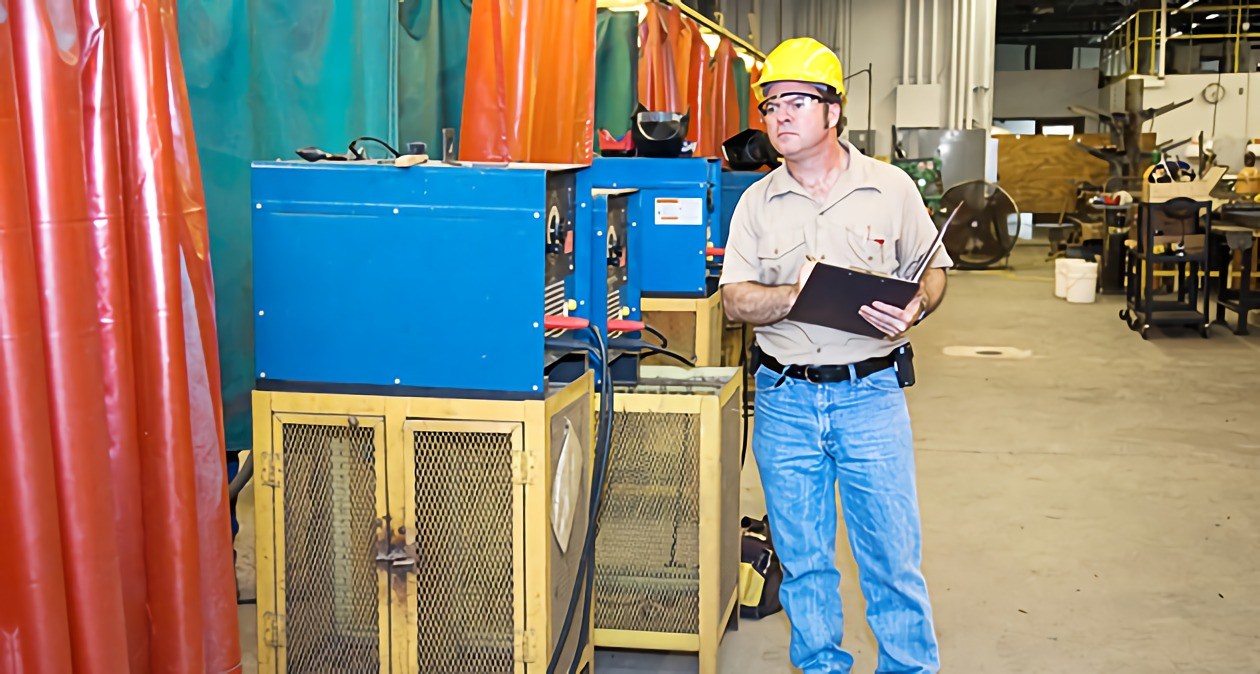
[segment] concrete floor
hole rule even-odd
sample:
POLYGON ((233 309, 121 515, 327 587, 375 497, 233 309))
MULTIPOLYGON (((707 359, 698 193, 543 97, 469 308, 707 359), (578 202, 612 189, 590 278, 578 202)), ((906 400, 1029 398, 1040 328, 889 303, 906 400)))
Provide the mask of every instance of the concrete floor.
MULTIPOLYGON (((1157 332, 1146 343, 1117 319, 1122 297, 1102 297, 1095 305, 1070 305, 1052 296, 1052 265, 1044 260, 1044 246, 1018 248, 1010 272, 954 273, 944 308, 914 332, 919 384, 908 392, 916 433, 925 563, 946 672, 990 673, 1260 672, 1260 418, 1255 409, 1260 399, 1260 336, 1237 338, 1218 326, 1207 341, 1190 331, 1157 332), (945 356, 947 346, 1005 346, 1032 353, 1022 358, 945 356)), ((721 672, 787 672, 788 621, 780 614, 759 622, 746 621, 722 643, 721 672)), ((845 646, 857 657, 856 673, 873 672, 877 649, 865 622, 854 562, 847 548, 838 552, 846 614, 845 646)), ((697 671, 694 656, 601 651, 597 657, 598 674, 697 671)), ((753 461, 743 475, 742 512, 760 516, 765 510, 753 461)), ((243 644, 253 660, 253 606, 242 609, 243 644)))

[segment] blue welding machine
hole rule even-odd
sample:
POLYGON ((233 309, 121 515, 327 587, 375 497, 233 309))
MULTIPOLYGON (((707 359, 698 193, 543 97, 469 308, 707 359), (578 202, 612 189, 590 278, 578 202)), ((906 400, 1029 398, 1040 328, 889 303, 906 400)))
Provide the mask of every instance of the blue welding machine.
POLYGON ((769 174, 755 171, 738 171, 724 170, 721 174, 721 211, 720 226, 713 240, 714 245, 718 248, 725 248, 729 236, 730 224, 736 207, 744 192, 753 184, 769 174))
POLYGON ((595 188, 630 188, 639 190, 638 205, 630 213, 632 227, 639 234, 641 289, 645 297, 706 297, 716 288, 716 279, 707 262, 713 238, 720 228, 721 198, 719 160, 703 158, 657 158, 597 157, 590 168, 577 175, 579 193, 584 194, 595 188))
POLYGON ((257 162, 252 169, 256 373, 258 389, 426 395, 475 393, 477 397, 540 398, 546 393, 548 368, 564 354, 546 348, 547 337, 561 337, 574 326, 567 315, 573 305, 577 208, 577 167, 529 165, 495 167, 428 164, 406 168, 366 160, 361 162, 257 162))

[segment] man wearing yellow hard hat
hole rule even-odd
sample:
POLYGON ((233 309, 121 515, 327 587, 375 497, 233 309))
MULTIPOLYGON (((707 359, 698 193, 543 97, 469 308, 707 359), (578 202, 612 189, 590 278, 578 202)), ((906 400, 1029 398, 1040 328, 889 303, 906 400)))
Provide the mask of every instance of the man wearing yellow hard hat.
POLYGON ((768 55, 755 91, 769 136, 785 163, 745 191, 733 214, 721 282, 727 317, 755 325, 756 403, 753 448, 763 484, 773 539, 785 573, 779 596, 792 625, 790 659, 807 674, 849 672, 854 658, 841 647, 843 628, 839 572, 836 567, 837 491, 867 604, 867 620, 880 645, 877 672, 937 672, 939 656, 926 584, 920 569, 921 543, 910 421, 902 388, 913 383, 907 332, 940 304, 946 287, 945 269, 953 264, 942 249, 933 254, 936 230, 910 177, 895 167, 864 156, 839 136, 844 90, 842 67, 834 52, 813 39, 787 39, 768 55), (808 277, 819 263, 910 279, 916 263, 931 256, 917 296, 904 308, 873 302, 858 312, 882 339, 786 319, 808 277))

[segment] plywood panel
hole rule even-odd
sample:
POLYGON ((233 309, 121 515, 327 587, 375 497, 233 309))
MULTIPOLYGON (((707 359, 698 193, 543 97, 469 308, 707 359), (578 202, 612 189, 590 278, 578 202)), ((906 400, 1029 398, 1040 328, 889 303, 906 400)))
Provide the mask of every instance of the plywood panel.
MULTIPOLYGON (((1074 147, 1079 142, 1096 148, 1109 144, 1109 136, 1105 134, 1082 134, 1075 136, 1013 135, 998 135, 998 182, 1012 197, 1021 212, 1044 213, 1058 213, 1066 209, 1070 212, 1075 211, 1074 202, 1077 183, 1084 182, 1102 185, 1110 175, 1108 163, 1074 147)), ((1155 134, 1143 134, 1143 151, 1154 149, 1155 134)))

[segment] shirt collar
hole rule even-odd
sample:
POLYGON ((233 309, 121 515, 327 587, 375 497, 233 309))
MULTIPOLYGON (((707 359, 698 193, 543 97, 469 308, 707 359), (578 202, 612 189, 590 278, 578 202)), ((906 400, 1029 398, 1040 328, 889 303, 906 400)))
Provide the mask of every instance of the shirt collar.
MULTIPOLYGON (((849 166, 833 186, 823 205, 824 209, 829 207, 857 189, 868 188, 880 191, 880 187, 871 177, 869 162, 876 161, 864 155, 844 138, 838 139, 849 155, 849 166)), ((813 199, 809 193, 788 171, 786 165, 782 165, 772 171, 767 191, 767 198, 772 198, 792 192, 813 199)))

